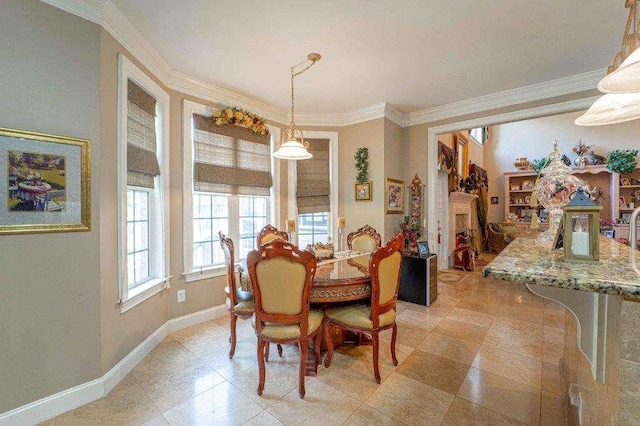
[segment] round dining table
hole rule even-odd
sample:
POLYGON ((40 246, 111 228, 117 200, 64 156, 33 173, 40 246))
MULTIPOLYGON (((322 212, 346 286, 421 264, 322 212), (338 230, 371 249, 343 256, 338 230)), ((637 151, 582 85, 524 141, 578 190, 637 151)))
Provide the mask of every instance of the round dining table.
MULTIPOLYGON (((335 303, 369 299, 371 292, 371 283, 369 271, 369 265, 370 253, 340 257, 323 261, 319 261, 313 281, 310 297, 310 303, 318 304, 335 303)), ((252 292, 251 283, 244 263, 239 269, 240 273, 240 284, 243 291, 252 292)))

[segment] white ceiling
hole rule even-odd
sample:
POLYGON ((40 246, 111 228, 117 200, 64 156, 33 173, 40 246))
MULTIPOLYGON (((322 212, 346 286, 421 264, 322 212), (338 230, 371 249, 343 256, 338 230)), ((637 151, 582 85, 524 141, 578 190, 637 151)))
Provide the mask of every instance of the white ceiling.
POLYGON ((249 0, 233 2, 217 0, 111 0, 174 71, 253 97, 284 109, 290 108, 290 67, 305 59, 308 52, 319 52, 324 57, 316 66, 296 79, 296 112, 345 112, 386 101, 409 112, 604 68, 609 65, 620 46, 627 15, 623 0, 249 0))

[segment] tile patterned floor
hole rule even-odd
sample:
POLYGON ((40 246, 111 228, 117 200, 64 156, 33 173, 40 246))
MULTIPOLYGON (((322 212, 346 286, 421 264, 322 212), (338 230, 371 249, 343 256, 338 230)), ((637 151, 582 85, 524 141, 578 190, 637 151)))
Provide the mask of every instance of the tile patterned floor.
POLYGON ((279 425, 283 424, 364 425, 378 424, 439 425, 545 425, 563 424, 558 361, 562 353, 564 308, 533 295, 523 285, 486 279, 478 273, 445 271, 446 282, 439 282, 439 297, 431 308, 399 301, 397 319, 399 331, 397 347, 398 367, 392 364, 389 352, 390 331, 382 334, 380 371, 383 384, 377 385, 373 377, 371 347, 346 345, 340 347, 330 368, 319 367, 318 376, 306 378, 306 397, 301 401, 297 391, 298 352, 294 346, 286 346, 281 359, 273 349, 266 371, 266 386, 261 398, 256 392, 258 372, 255 357, 255 338, 249 321, 238 321, 239 340, 233 361, 228 359, 228 317, 224 317, 176 332, 165 339, 106 397, 43 423, 49 425, 201 425, 216 424, 279 425))

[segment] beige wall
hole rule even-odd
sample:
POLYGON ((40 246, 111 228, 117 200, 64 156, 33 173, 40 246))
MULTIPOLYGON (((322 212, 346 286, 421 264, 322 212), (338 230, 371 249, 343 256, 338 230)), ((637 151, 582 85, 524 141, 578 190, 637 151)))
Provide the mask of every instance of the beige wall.
MULTIPOLYGON (((0 236, 0 397, 0 413, 91 380, 101 375, 100 327, 100 210, 100 173, 92 176, 92 230, 87 232, 0 236)), ((102 164, 99 153, 102 143, 100 136, 100 27, 96 25, 35 0, 6 0, 0 7, 0 38, 2 42, 0 66, 0 126, 24 130, 91 139, 93 152, 92 167, 96 171, 102 164)))
POLYGON ((404 209, 404 214, 385 214, 385 222, 384 233, 381 233, 383 240, 383 244, 388 240, 397 234, 400 230, 399 226, 403 219, 403 216, 409 214, 409 206, 408 202, 409 196, 406 187, 413 177, 406 179, 403 178, 402 162, 402 128, 389 120, 385 118, 384 123, 384 159, 385 177, 403 180, 405 184, 404 209))
POLYGON ((500 204, 489 206, 488 222, 502 221, 504 214, 504 178, 503 173, 516 170, 513 164, 517 157, 526 157, 530 160, 546 157, 552 149, 552 140, 558 140, 559 150, 573 160, 578 155, 571 151, 580 138, 586 145, 594 145, 593 149, 597 154, 605 156, 612 149, 637 149, 640 145, 637 138, 640 131, 640 121, 634 121, 609 126, 583 127, 574 124, 575 119, 583 112, 574 112, 564 114, 505 124, 491 127, 491 139, 485 146, 484 163, 489 175, 489 196, 498 196, 500 204))

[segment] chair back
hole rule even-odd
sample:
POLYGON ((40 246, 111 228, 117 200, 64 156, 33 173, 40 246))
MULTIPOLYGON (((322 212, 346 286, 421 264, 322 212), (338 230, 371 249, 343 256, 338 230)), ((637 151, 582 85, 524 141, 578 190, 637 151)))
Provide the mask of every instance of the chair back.
POLYGON ((234 255, 234 244, 231 238, 227 237, 220 230, 218 234, 221 247, 224 254, 227 272, 228 292, 228 296, 233 307, 238 303, 237 298, 236 289, 234 255))
POLYGON ((309 302, 311 288, 317 265, 317 259, 309 252, 300 250, 291 243, 277 239, 261 246, 247 255, 247 266, 253 286, 256 330, 261 333, 265 323, 294 324, 299 324, 301 335, 305 336, 308 330, 309 302))
POLYGON ((279 239, 285 241, 289 241, 288 235, 285 231, 281 231, 269 224, 262 228, 257 237, 257 248, 264 244, 268 243, 274 240, 279 239))
POLYGON ((350 250, 362 251, 371 253, 381 246, 381 238, 379 233, 375 229, 368 225, 364 225, 364 226, 355 231, 348 234, 347 237, 347 245, 350 250))
POLYGON ((371 257, 369 270, 371 275, 371 317, 374 327, 379 327, 379 315, 389 311, 395 309, 399 287, 402 259, 403 238, 402 234, 398 234, 385 245, 374 252, 371 257))

